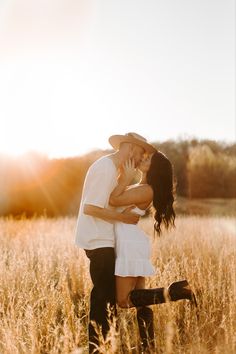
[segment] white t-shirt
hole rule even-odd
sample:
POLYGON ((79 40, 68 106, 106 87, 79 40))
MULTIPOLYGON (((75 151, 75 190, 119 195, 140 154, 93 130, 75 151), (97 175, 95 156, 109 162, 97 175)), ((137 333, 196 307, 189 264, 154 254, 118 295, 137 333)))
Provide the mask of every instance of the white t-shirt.
POLYGON ((115 165, 110 157, 104 156, 93 163, 88 170, 84 183, 76 229, 76 239, 75 241, 78 246, 85 249, 92 249, 104 247, 114 247, 115 245, 114 225, 101 219, 84 214, 83 210, 85 203, 103 208, 112 208, 109 204, 109 198, 112 191, 117 184, 117 177, 118 173, 115 165))

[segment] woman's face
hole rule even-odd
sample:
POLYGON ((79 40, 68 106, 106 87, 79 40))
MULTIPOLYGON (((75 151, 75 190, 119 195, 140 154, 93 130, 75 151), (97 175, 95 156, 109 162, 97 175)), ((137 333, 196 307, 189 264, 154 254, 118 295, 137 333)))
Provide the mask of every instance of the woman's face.
POLYGON ((139 165, 139 167, 138 167, 141 172, 145 173, 149 170, 151 163, 151 159, 153 154, 148 154, 150 155, 145 155, 139 165))

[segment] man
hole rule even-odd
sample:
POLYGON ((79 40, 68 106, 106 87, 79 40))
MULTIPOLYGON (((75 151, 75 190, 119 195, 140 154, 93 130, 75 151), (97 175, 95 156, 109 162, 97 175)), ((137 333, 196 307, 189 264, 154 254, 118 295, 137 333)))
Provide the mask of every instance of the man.
POLYGON ((154 151, 153 146, 147 143, 145 138, 135 133, 129 133, 125 135, 114 135, 109 138, 109 142, 117 152, 103 157, 94 162, 90 167, 85 178, 82 195, 76 230, 76 244, 85 250, 87 256, 90 260, 90 274, 93 285, 90 297, 89 332, 89 353, 99 353, 98 349, 99 343, 96 330, 93 323, 101 327, 104 340, 109 330, 108 305, 115 311, 115 278, 114 274, 115 262, 115 256, 114 247, 115 243, 113 222, 119 221, 130 224, 136 224, 140 217, 136 214, 132 213, 132 207, 126 208, 122 213, 109 206, 109 200, 110 194, 117 184, 117 178, 119 173, 119 169, 126 160, 132 158, 137 168, 145 153, 150 153, 154 151))

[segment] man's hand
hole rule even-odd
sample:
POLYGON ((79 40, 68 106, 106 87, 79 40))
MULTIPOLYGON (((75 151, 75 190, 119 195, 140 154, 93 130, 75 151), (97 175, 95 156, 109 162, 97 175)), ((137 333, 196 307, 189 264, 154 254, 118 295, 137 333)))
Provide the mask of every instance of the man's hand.
POLYGON ((129 206, 128 208, 124 209, 122 213, 121 212, 122 216, 122 220, 121 221, 127 224, 137 224, 140 218, 140 215, 139 215, 135 213, 131 212, 134 207, 135 209, 135 206, 129 206))

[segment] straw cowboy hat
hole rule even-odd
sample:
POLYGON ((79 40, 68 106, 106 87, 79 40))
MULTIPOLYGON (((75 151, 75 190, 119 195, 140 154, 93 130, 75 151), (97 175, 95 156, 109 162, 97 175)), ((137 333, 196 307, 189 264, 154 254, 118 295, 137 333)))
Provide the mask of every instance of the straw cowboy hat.
POLYGON ((145 138, 138 134, 133 132, 130 132, 124 135, 114 135, 110 136, 109 141, 109 142, 114 149, 117 150, 118 150, 121 143, 125 142, 135 144, 142 147, 147 153, 152 153, 156 151, 156 149, 150 144, 149 144, 145 138))

